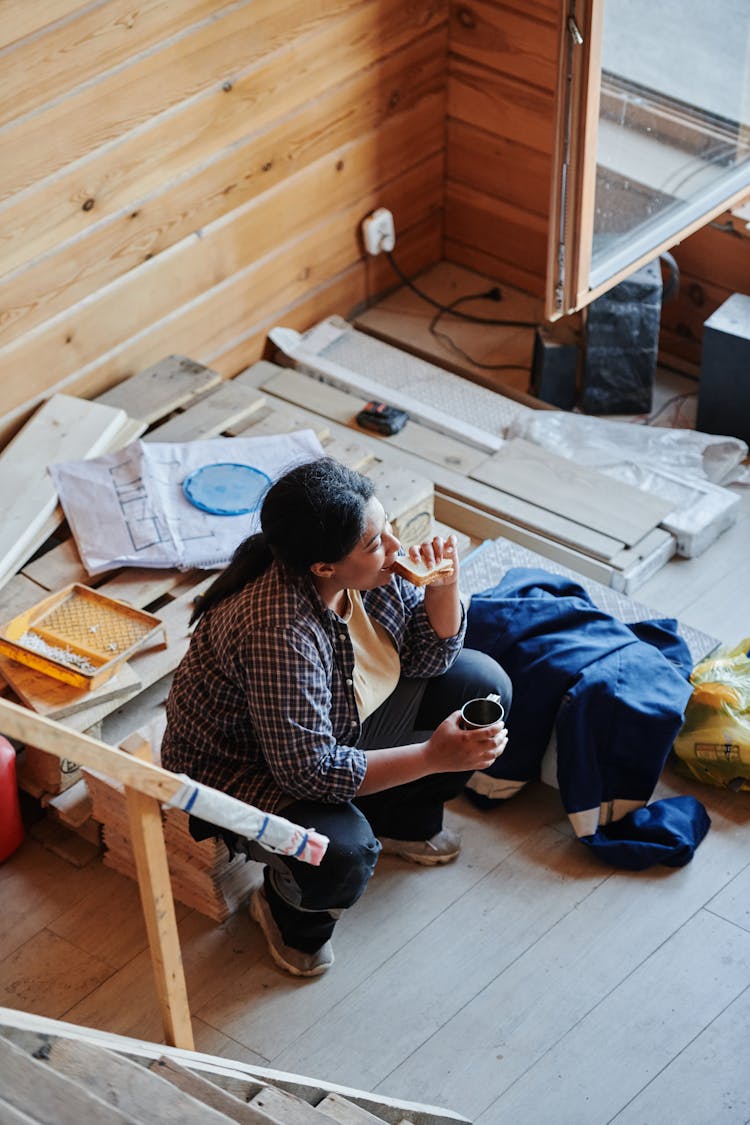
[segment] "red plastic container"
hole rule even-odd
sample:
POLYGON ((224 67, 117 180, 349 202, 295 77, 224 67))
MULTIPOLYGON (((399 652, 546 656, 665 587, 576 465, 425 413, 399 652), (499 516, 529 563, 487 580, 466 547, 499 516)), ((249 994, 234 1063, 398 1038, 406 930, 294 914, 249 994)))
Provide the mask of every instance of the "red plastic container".
POLYGON ((23 843, 24 831, 20 811, 16 774, 16 752, 8 740, 0 736, 0 863, 7 858, 23 843))

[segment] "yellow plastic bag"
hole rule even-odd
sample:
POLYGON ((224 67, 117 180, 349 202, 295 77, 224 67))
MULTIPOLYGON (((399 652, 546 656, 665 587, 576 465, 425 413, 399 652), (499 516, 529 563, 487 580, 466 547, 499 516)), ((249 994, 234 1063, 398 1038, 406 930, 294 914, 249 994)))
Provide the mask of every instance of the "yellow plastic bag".
POLYGON ((750 636, 733 648, 720 650, 711 658, 697 665, 690 677, 694 690, 686 709, 685 720, 674 745, 675 752, 688 773, 702 782, 735 790, 750 790, 750 656, 750 636))

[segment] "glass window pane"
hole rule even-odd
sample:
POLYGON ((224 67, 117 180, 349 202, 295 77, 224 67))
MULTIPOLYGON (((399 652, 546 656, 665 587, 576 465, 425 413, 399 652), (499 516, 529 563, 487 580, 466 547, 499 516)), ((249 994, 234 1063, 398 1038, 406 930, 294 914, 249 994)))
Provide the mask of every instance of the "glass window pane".
POLYGON ((604 10, 600 112, 597 145, 597 173, 590 287, 603 282, 750 183, 750 3, 741 0, 606 0, 604 10))

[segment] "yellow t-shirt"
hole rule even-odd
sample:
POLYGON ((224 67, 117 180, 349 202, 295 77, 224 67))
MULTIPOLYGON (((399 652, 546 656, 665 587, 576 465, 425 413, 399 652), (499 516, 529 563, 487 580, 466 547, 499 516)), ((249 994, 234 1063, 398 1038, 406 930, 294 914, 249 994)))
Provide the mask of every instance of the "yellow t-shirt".
POLYGON ((394 690, 400 677, 400 658, 390 635, 382 625, 368 616, 359 590, 347 590, 348 606, 341 619, 347 624, 354 652, 353 684, 360 720, 363 721, 376 710, 394 690))

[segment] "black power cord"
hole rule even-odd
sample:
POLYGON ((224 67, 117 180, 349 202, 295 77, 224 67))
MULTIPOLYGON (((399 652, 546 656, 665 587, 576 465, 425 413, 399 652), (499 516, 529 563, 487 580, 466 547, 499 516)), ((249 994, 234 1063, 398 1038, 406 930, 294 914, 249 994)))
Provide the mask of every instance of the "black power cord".
POLYGON ((476 300, 487 300, 498 302, 502 299, 502 293, 499 287, 495 286, 488 290, 459 297, 446 305, 434 299, 422 290, 400 269, 391 252, 386 251, 386 256, 391 266, 404 285, 437 310, 429 325, 430 334, 458 355, 476 367, 487 370, 516 370, 529 371, 529 365, 515 364, 490 364, 477 360, 457 345, 447 333, 438 331, 437 326, 443 315, 450 315, 472 323, 496 326, 527 328, 537 329, 537 323, 504 318, 493 318, 481 317, 458 310, 457 306, 466 302, 476 300))
POLYGON ((502 294, 499 287, 494 287, 488 291, 460 298, 448 305, 443 304, 422 291, 414 283, 400 268, 396 262, 391 252, 386 251, 386 256, 392 268, 403 283, 422 299, 436 308, 443 314, 450 314, 462 319, 475 323, 499 326, 537 328, 536 322, 532 322, 508 319, 489 319, 455 311, 453 306, 464 300, 477 299, 487 299, 498 301, 502 299, 502 294))

